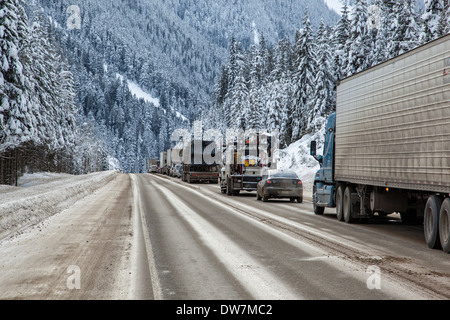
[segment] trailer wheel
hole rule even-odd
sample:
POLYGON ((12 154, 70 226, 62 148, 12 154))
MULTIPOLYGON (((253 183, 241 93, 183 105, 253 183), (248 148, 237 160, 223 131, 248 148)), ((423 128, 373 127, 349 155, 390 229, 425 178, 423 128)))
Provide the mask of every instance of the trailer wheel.
POLYGON ((339 186, 336 193, 336 209, 337 217, 338 221, 344 221, 343 208, 343 187, 341 186, 339 186))
POLYGON ((425 206, 424 215, 424 233, 426 242, 429 248, 436 249, 441 247, 439 233, 439 215, 442 203, 442 200, 438 197, 433 195, 429 197, 425 206))
POLYGON ((352 195, 353 191, 351 187, 347 187, 344 192, 343 203, 343 217, 345 222, 349 223, 353 223, 355 219, 352 216, 352 195))
POLYGON ((450 251, 450 198, 446 198, 442 204, 439 216, 439 231, 440 241, 442 248, 444 252, 449 253, 450 251))
POLYGON ((234 195, 233 194, 231 187, 231 180, 229 179, 227 179, 227 183, 226 190, 227 195, 232 196, 230 195, 234 195))

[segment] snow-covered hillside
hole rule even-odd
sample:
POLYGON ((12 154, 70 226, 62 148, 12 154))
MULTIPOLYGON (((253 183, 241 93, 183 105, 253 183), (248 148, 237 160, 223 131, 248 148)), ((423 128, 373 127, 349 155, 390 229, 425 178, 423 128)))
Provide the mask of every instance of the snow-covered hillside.
MULTIPOLYGON (((149 93, 144 90, 139 84, 130 80, 126 80, 126 85, 127 85, 130 92, 134 97, 138 99, 142 99, 146 102, 154 105, 155 107, 160 108, 160 99, 153 96, 149 93)), ((187 117, 186 117, 179 112, 174 110, 173 108, 170 109, 173 111, 177 118, 181 118, 182 121, 188 122, 188 121, 187 117)), ((123 75, 116 73, 116 77, 118 80, 119 78, 122 83, 125 79, 123 75)), ((167 110, 163 109, 164 114, 167 114, 167 110)))
POLYGON ((340 14, 340 13, 342 9, 342 1, 340 0, 324 0, 324 1, 330 9, 334 10, 336 13, 340 14))

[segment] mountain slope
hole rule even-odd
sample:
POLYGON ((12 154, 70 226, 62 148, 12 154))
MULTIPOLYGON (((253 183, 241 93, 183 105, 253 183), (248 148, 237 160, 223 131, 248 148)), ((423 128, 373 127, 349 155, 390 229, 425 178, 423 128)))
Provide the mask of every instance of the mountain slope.
POLYGON ((99 135, 107 142, 111 154, 120 161, 124 171, 144 171, 147 157, 153 157, 170 146, 170 134, 176 128, 187 127, 209 107, 215 80, 223 64, 228 57, 228 48, 232 33, 245 46, 250 45, 262 33, 268 44, 276 44, 280 37, 292 37, 300 27, 304 11, 308 4, 313 27, 317 26, 321 18, 331 25, 339 17, 322 2, 265 0, 261 1, 236 1, 148 0, 125 0, 111 1, 78 0, 77 5, 80 9, 80 28, 71 30, 65 26, 70 15, 66 10, 74 3, 69 0, 35 0, 28 8, 30 13, 42 6, 45 14, 52 20, 52 31, 60 43, 61 48, 72 66, 78 90, 78 100, 85 117, 98 124, 99 135), (139 100, 131 94, 126 82, 117 79, 118 73, 159 101, 159 107, 144 99, 139 100), (186 116, 186 120, 176 114, 186 116))

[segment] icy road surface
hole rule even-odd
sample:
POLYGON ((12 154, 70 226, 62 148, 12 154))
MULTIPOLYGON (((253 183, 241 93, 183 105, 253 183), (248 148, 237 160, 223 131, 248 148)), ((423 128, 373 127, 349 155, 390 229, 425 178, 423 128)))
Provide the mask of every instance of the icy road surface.
POLYGON ((350 225, 337 221, 332 210, 319 217, 312 213, 312 205, 308 200, 310 191, 305 191, 305 201, 301 204, 281 200, 265 203, 257 201, 254 192, 235 197, 224 196, 216 184, 188 184, 174 178, 150 174, 132 175, 107 172, 83 176, 40 177, 41 184, 31 179, 18 188, 0 187, 0 196, 2 212, 0 244, 0 299, 189 299, 198 300, 223 299, 450 299, 449 256, 441 251, 428 249, 424 241, 422 226, 403 226, 395 215, 361 224, 350 225))

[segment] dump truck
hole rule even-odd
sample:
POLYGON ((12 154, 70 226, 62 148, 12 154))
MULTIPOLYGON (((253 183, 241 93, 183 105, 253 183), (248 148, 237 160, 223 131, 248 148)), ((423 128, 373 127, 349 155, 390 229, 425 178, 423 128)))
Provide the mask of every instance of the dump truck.
POLYGON ((183 150, 182 173, 181 175, 182 181, 190 183, 199 182, 204 182, 217 183, 221 165, 221 161, 209 161, 213 159, 205 159, 205 155, 209 152, 210 158, 214 158, 217 146, 215 141, 197 140, 192 140, 184 146, 183 150))
POLYGON ((322 156, 316 154, 316 142, 311 142, 311 154, 320 162, 320 169, 316 174, 313 189, 313 206, 315 214, 323 214, 326 207, 336 208, 337 219, 350 223, 380 215, 399 213, 403 223, 423 223, 425 240, 429 248, 442 248, 446 253, 450 252, 450 35, 447 35, 340 81, 337 86, 336 112, 329 117, 326 127, 322 156))
POLYGON ((245 191, 249 192, 256 191, 258 182, 262 180, 263 173, 268 169, 276 169, 276 162, 272 160, 272 154, 271 150, 272 144, 272 135, 255 133, 254 135, 246 137, 244 141, 240 143, 236 141, 226 147, 227 160, 224 167, 222 168, 219 183, 221 189, 221 193, 229 195, 239 195, 241 191, 245 191))

